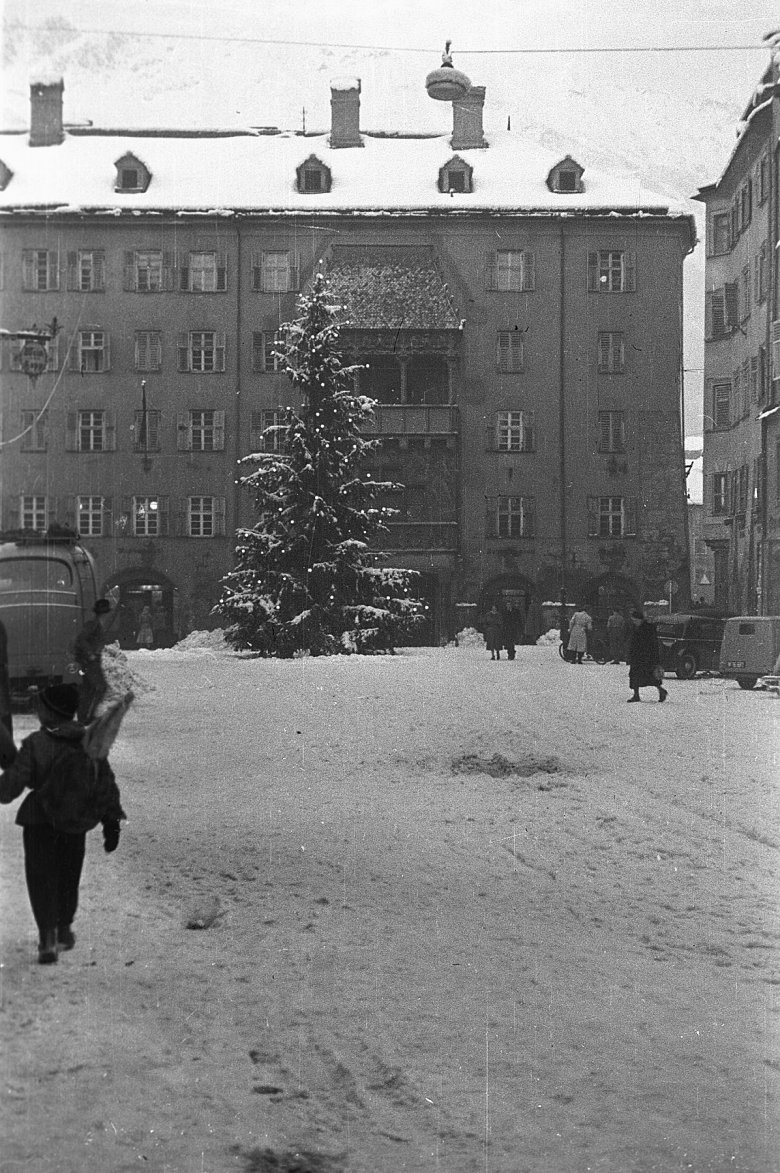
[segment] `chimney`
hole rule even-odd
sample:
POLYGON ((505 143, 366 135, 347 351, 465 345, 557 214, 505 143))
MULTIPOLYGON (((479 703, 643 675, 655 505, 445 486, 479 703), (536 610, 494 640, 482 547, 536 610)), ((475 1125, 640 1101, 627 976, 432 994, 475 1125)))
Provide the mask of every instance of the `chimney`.
POLYGON ((486 90, 484 86, 472 86, 467 93, 453 101, 453 133, 451 144, 454 149, 483 148, 487 146, 483 133, 483 110, 486 90))
POLYGON ((331 81, 331 126, 330 147, 335 148, 362 147, 359 128, 361 83, 359 79, 342 79, 331 81))
POLYGON ((56 80, 32 82, 30 87, 31 113, 29 144, 31 147, 57 145, 63 141, 63 99, 64 81, 60 78, 56 80))

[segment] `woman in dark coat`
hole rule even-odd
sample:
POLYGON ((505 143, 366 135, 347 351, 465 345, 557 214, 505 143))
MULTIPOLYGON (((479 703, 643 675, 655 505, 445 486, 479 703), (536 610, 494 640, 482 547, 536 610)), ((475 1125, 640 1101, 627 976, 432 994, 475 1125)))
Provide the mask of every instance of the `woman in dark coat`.
POLYGON ((500 660, 500 651, 504 642, 502 617, 494 604, 482 622, 483 634, 487 648, 491 653, 491 660, 500 660))
POLYGON ((629 686, 634 694, 629 699, 628 703, 635 703, 640 701, 639 689, 643 687, 654 687, 658 689, 660 703, 664 702, 668 695, 662 684, 663 677, 659 667, 660 659, 656 630, 653 624, 649 623, 644 614, 638 610, 631 613, 632 630, 628 652, 629 674, 629 686))

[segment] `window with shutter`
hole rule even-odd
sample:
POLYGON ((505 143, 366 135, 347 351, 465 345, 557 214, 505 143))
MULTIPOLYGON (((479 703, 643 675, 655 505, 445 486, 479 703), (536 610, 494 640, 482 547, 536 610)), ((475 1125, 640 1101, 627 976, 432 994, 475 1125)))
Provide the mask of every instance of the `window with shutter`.
POLYGON ((712 291, 707 294, 709 313, 710 338, 718 338, 724 336, 727 332, 727 316, 725 294, 723 287, 712 291))
POLYGON ((772 381, 780 380, 780 321, 774 321, 772 324, 772 358, 771 362, 772 370, 772 381))
POLYGON ((712 384, 712 396, 713 404, 712 419, 714 429, 719 430, 728 429, 731 425, 731 382, 720 382, 712 384))
POLYGON ((725 324, 727 328, 734 328, 738 327, 740 323, 739 302, 739 286, 738 282, 728 282, 724 288, 726 317, 725 324))
POLYGON ((23 278, 23 289, 27 291, 42 291, 55 290, 59 288, 59 258, 56 250, 37 249, 23 250, 22 256, 23 278))
POLYGON ((520 250, 498 250, 490 267, 487 287, 500 291, 532 291, 535 287, 535 258, 533 252, 520 250))
POLYGON ((163 253, 159 250, 145 250, 131 254, 131 288, 144 293, 161 291, 163 287, 163 253))
POLYGON ((136 409, 134 419, 134 450, 142 452, 156 452, 160 450, 161 411, 148 409, 146 412, 136 409))
POLYGON ((144 330, 135 332, 135 369, 142 371, 156 371, 161 369, 161 331, 144 330))
POLYGON ((497 369, 503 373, 514 373, 523 370, 523 337, 519 330, 502 330, 497 333, 497 369))
POLYGON ((608 331, 598 333, 598 369, 600 373, 624 373, 625 367, 625 344, 623 332, 608 331))
POLYGON ((22 434, 20 444, 21 451, 28 452, 43 452, 47 450, 48 434, 48 411, 24 410, 21 413, 21 430, 22 434))
POLYGON ((77 413, 78 420, 77 427, 77 450, 81 452, 101 452, 107 450, 106 435, 106 412, 102 410, 82 410, 77 413))
POLYGON ((599 451, 606 453, 621 453, 625 451, 625 434, 624 411, 609 410, 598 412, 600 435, 599 451))
POLYGON ((291 255, 288 250, 282 251, 267 251, 261 254, 261 290, 265 292, 287 292, 293 288, 291 255))
POLYGON ((713 215, 711 225, 711 238, 712 244, 711 251, 712 255, 721 255, 727 253, 730 249, 730 218, 728 213, 717 213, 713 215))

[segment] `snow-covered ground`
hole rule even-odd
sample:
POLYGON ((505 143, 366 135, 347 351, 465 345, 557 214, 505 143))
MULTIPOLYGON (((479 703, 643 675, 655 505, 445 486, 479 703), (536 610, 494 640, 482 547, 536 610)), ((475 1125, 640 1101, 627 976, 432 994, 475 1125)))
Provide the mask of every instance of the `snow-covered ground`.
MULTIPOLYGON (((129 818, 117 853, 105 856, 98 835, 90 836, 75 949, 50 968, 35 965, 35 934, 24 887, 15 805, 0 812, 2 1030, 2 1170, 67 1173, 268 1173, 272 1170, 455 1173, 667 1173, 772 1173, 780 1168, 778 697, 714 678, 670 682, 666 705, 646 689, 642 705, 627 706, 626 667, 564 664, 553 646, 519 649, 516 662, 493 662, 479 645, 405 651, 397 656, 277 661, 235 656, 214 637, 194 637, 184 649, 128 653, 127 665, 142 685, 112 754, 129 818)), ((27 715, 16 722, 19 737, 34 727, 27 715)))

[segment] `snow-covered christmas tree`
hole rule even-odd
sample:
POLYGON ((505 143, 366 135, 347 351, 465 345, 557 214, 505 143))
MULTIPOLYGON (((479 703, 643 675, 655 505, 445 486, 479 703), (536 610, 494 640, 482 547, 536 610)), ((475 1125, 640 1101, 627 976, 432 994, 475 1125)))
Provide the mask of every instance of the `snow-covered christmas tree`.
POLYGON ((383 566, 384 557, 372 545, 386 529, 384 522, 396 511, 382 503, 382 497, 398 485, 373 481, 363 468, 367 454, 381 442, 364 438, 360 428, 368 421, 375 402, 354 392, 355 366, 345 365, 338 347, 339 325, 321 272, 301 302, 302 316, 281 328, 280 364, 302 396, 300 409, 279 408, 280 422, 264 430, 264 450, 242 461, 255 467, 240 482, 253 494, 257 521, 252 528, 239 529, 236 567, 223 581, 223 596, 215 609, 228 623, 225 636, 234 647, 285 658, 304 651, 314 655, 389 650, 408 639, 421 618, 422 608, 412 594, 417 572, 383 566))

